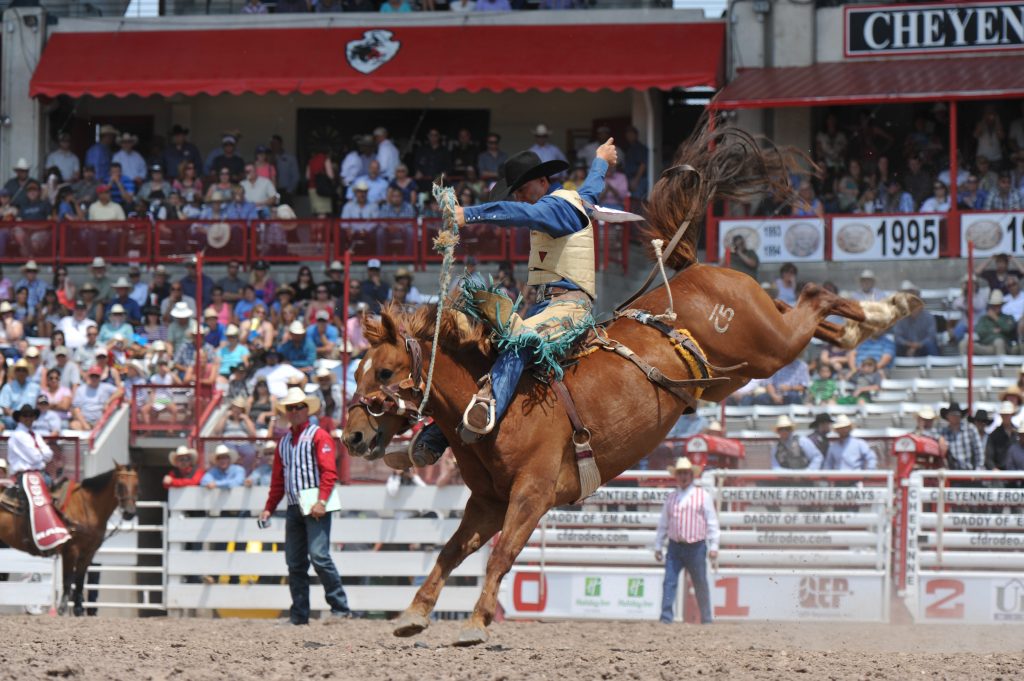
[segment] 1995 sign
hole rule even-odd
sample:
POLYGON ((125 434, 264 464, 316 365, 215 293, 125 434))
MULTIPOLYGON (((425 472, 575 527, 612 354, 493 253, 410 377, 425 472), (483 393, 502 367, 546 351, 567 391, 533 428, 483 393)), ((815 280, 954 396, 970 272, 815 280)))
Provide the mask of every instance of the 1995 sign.
POLYGON ((837 218, 833 220, 832 240, 833 244, 833 260, 926 259, 937 259, 939 254, 939 243, 940 217, 932 215, 893 216, 837 218))

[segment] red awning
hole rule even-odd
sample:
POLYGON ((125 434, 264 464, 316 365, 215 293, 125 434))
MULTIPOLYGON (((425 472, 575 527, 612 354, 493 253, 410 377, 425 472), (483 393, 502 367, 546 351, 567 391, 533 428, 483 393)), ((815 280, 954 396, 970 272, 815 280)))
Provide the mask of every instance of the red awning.
POLYGON ((612 90, 706 86, 718 87, 725 28, 723 21, 687 24, 497 25, 423 27, 258 29, 97 33, 57 33, 49 40, 31 82, 31 96, 94 96, 301 93, 445 91, 612 90))
POLYGON ((951 100, 1010 98, 1024 96, 1024 71, 1021 56, 898 59, 882 61, 853 61, 815 64, 811 66, 744 70, 720 92, 714 103, 717 108, 734 109, 865 104, 951 100))

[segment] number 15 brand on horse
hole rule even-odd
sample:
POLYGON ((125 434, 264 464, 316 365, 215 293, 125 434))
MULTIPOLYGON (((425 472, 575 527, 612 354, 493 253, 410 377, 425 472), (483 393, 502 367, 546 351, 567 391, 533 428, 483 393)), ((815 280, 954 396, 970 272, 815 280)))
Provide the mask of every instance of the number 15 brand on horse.
MULTIPOLYGON (((585 205, 594 204, 604 188, 604 177, 609 167, 616 163, 618 154, 611 138, 600 147, 587 177, 577 192, 564 189, 550 178, 568 169, 568 164, 558 160, 544 162, 531 150, 512 156, 503 167, 503 175, 489 195, 494 201, 470 208, 456 207, 455 216, 459 228, 475 222, 530 229, 529 284, 538 287, 537 301, 522 319, 515 311, 519 301, 513 302, 495 288, 483 286, 470 277, 465 280, 462 293, 467 313, 486 320, 495 333, 498 357, 482 386, 466 406, 459 434, 464 443, 471 444, 492 432, 508 409, 522 373, 531 360, 556 377, 563 376, 559 363, 576 341, 594 328, 592 308, 596 293, 594 231, 585 205), (514 196, 515 202, 503 200, 514 196)), ((435 462, 449 445, 438 427, 428 426, 415 443, 413 456, 421 465, 435 462)))

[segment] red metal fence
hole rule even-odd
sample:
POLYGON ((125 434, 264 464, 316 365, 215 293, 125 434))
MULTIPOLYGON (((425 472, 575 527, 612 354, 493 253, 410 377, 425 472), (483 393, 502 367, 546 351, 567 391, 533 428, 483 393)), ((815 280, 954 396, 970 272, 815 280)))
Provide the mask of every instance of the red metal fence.
MULTIPOLYGON (((0 224, 0 263, 22 263, 31 258, 41 263, 87 263, 99 255, 110 262, 149 265, 176 262, 205 248, 207 262, 245 261, 263 259, 274 262, 320 262, 328 265, 333 259, 343 260, 347 251, 354 262, 365 262, 374 257, 386 262, 410 264, 419 269, 442 260, 432 247, 440 228, 441 218, 354 220, 326 219, 268 220, 185 220, 153 222, 144 218, 110 222, 21 222, 0 224)), ((463 227, 456 257, 474 256, 480 263, 527 262, 529 252, 529 230, 506 229, 486 224, 476 224, 463 227)), ((629 225, 596 224, 597 266, 603 270, 614 264, 628 270, 629 225)))

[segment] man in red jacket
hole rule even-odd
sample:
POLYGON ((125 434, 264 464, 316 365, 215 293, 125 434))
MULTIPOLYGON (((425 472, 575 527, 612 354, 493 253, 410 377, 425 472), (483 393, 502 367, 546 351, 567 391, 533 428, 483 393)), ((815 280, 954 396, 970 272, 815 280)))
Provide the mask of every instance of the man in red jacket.
POLYGON ((167 489, 177 487, 198 486, 205 471, 197 465, 198 455, 196 451, 182 444, 176 449, 170 452, 169 459, 172 469, 163 479, 163 487, 167 489))
POLYGON ((324 587, 326 599, 331 609, 331 617, 348 618, 352 616, 338 571, 329 553, 331 518, 326 511, 326 505, 337 479, 334 442, 328 433, 309 421, 310 416, 320 411, 320 400, 314 396, 308 395, 299 387, 292 387, 277 407, 286 414, 290 425, 289 431, 280 439, 274 460, 268 500, 259 520, 266 522, 283 497, 287 496, 287 512, 285 530, 285 550, 291 596, 290 623, 297 625, 308 624, 310 610, 308 570, 311 562, 324 587), (303 515, 300 500, 303 490, 319 489, 318 498, 307 515, 303 515))

